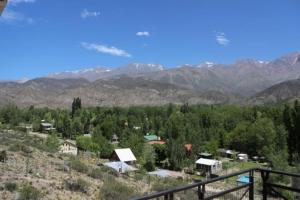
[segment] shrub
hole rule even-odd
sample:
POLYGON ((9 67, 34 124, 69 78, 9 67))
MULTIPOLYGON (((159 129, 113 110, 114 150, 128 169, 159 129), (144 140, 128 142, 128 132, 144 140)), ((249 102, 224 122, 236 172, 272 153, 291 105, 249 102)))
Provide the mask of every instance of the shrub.
POLYGON ((84 193, 87 193, 89 187, 89 183, 84 180, 85 179, 78 178, 76 181, 72 180, 66 180, 65 183, 66 188, 71 191, 76 191, 84 193))
POLYGON ((88 171, 88 166, 79 160, 75 158, 76 159, 71 159, 69 165, 70 163, 70 168, 79 172, 83 173, 87 173, 88 171))
POLYGON ((10 145, 8 150, 11 151, 15 151, 13 152, 20 151, 21 151, 24 145, 22 143, 18 142, 15 143, 10 145))
POLYGON ((55 134, 51 134, 51 135, 47 137, 45 144, 45 150, 49 152, 53 152, 53 153, 58 151, 59 144, 59 140, 57 136, 55 134))
POLYGON ((100 190, 99 195, 99 199, 112 200, 118 200, 129 199, 137 195, 137 194, 133 188, 126 186, 126 185, 119 182, 114 179, 110 179, 106 181, 105 180, 104 184, 100 190))
POLYGON ((20 194, 20 199, 25 200, 37 200, 41 199, 44 195, 43 193, 28 183, 26 183, 21 187, 20 194))
POLYGON ((110 168, 106 166, 103 166, 99 169, 101 169, 101 171, 105 172, 110 175, 117 177, 119 176, 119 173, 117 171, 110 168))
POLYGON ((93 178, 98 179, 103 179, 104 176, 104 172, 99 168, 95 168, 91 170, 88 175, 93 178))
POLYGON ((5 189, 11 192, 15 191, 16 189, 17 191, 17 184, 13 182, 6 182, 4 186, 5 189))
POLYGON ((183 183, 183 181, 179 179, 167 178, 163 178, 165 179, 158 179, 152 184, 152 188, 151 189, 158 192, 161 191, 169 189, 176 186, 184 184, 183 183))

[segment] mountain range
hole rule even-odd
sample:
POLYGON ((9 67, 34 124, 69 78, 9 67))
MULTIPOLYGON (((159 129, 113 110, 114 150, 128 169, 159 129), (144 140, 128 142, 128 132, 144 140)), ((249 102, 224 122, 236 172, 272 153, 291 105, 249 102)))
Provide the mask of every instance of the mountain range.
POLYGON ((10 82, 0 82, 0 104, 5 104, 9 102, 13 102, 20 106, 27 106, 31 105, 57 107, 69 107, 74 97, 80 97, 86 106, 118 106, 141 105, 160 105, 170 103, 180 104, 186 102, 193 104, 200 103, 204 104, 227 103, 253 103, 257 104, 266 103, 273 103, 293 99, 299 97, 300 82, 298 78, 300 77, 300 53, 295 52, 281 57, 269 62, 250 59, 239 60, 232 64, 215 64, 210 62, 194 65, 187 64, 174 68, 167 68, 157 64, 147 64, 135 63, 125 66, 117 68, 101 67, 90 68, 82 70, 61 72, 55 73, 41 78, 30 80, 24 83, 10 82))

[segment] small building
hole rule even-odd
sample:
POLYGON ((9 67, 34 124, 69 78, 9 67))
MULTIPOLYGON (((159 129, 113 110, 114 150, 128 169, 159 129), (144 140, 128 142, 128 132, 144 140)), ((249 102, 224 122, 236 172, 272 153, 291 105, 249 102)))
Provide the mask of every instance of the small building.
POLYGON ((118 144, 119 143, 119 139, 117 135, 115 134, 114 133, 111 140, 111 144, 118 144))
POLYGON ((209 159, 213 159, 213 155, 211 153, 203 152, 199 154, 199 158, 209 159))
POLYGON ((160 137, 154 134, 148 133, 146 133, 148 134, 144 136, 144 138, 147 142, 154 141, 159 141, 162 139, 160 137))
POLYGON ((165 145, 166 143, 166 141, 161 140, 159 141, 151 141, 147 142, 148 144, 153 145, 165 145))
POLYGON ((206 174, 210 174, 208 175, 214 174, 222 170, 222 162, 217 160, 201 158, 200 159, 196 161, 196 169, 206 174))
POLYGON ((68 154, 77 155, 78 153, 78 149, 75 141, 69 140, 64 140, 59 147, 59 153, 68 154))
POLYGON ((130 164, 130 165, 134 163, 136 160, 136 158, 132 152, 130 148, 125 148, 121 149, 115 149, 110 159, 112 161, 119 161, 127 163, 125 164, 130 164))
POLYGON ((42 124, 40 124, 42 132, 47 132, 47 133, 52 131, 55 130, 55 129, 51 123, 46 122, 45 123, 43 119, 41 123, 42 124))
POLYGON ((186 155, 189 156, 191 156, 192 152, 192 144, 185 144, 184 146, 186 155))
POLYGON ((241 153, 237 155, 237 157, 238 161, 245 162, 249 161, 248 160, 248 155, 243 153, 241 153))
POLYGON ((104 163, 104 166, 106 166, 110 168, 115 170, 116 171, 120 173, 124 173, 128 172, 137 171, 137 168, 133 167, 129 165, 124 162, 118 161, 114 162, 110 162, 104 163))
POLYGON ((85 137, 90 138, 92 137, 92 134, 90 133, 82 135, 85 137))
POLYGON ((235 154, 233 150, 223 149, 218 149, 218 152, 219 156, 227 158, 233 158, 235 154))

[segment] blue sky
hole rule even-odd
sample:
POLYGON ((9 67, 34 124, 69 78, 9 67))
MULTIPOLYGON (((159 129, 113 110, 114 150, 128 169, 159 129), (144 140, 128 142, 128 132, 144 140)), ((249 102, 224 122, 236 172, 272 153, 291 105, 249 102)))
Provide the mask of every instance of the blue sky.
POLYGON ((296 51, 300 51, 300 0, 294 0, 138 0, 15 0, 10 0, 9 4, 0 18, 0 80, 19 79, 23 77, 33 78, 55 72, 101 66, 116 67, 135 62, 146 63, 158 63, 168 67, 174 67, 186 63, 195 64, 207 61, 218 63, 231 63, 238 59, 245 58, 253 58, 261 60, 270 60, 285 54, 296 51))

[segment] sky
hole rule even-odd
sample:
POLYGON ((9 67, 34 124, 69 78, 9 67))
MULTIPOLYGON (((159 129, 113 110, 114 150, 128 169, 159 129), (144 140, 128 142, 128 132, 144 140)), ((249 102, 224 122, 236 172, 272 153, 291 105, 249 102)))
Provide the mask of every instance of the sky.
POLYGON ((229 64, 239 59, 250 58, 267 61, 274 59, 291 52, 300 51, 300 0, 294 0, 137 0, 9 0, 8 5, 0 18, 0 80, 16 80, 26 77, 31 78, 43 76, 50 73, 87 68, 98 66, 113 67, 118 67, 133 63, 146 63, 161 64, 167 68, 176 67, 183 64, 197 64, 209 61, 209 62, 229 64))

